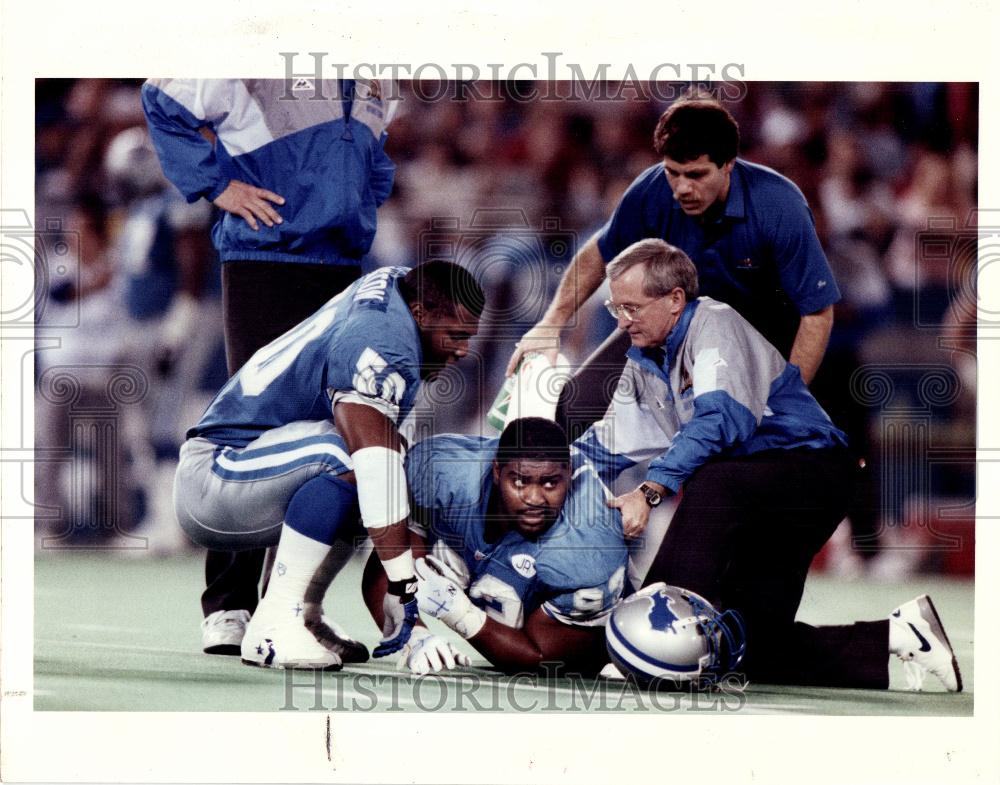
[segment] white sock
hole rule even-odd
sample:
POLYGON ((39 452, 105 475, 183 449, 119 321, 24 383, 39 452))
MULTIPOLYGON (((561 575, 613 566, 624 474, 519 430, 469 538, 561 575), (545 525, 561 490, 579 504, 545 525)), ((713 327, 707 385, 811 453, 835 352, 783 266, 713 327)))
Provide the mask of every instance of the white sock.
POLYGON ((272 607, 286 607, 301 619, 305 601, 305 594, 311 579, 330 550, 330 546, 308 537, 285 525, 282 530, 268 587, 262 603, 272 607))

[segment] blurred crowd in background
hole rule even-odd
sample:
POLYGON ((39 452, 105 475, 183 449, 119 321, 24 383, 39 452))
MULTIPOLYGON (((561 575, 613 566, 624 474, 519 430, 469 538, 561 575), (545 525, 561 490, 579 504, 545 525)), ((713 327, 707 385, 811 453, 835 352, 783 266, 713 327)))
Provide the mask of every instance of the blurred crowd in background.
MULTIPOLYGON (((843 295, 821 379, 821 398, 867 457, 866 521, 844 531, 826 558, 828 568, 847 574, 864 570, 891 577, 919 568, 972 574, 971 529, 974 502, 977 147, 978 95, 976 84, 746 83, 745 96, 725 103, 740 124, 743 158, 772 167, 793 180, 806 196, 843 295)), ((187 547, 172 520, 170 489, 177 446, 225 378, 216 261, 209 237, 214 207, 204 202, 190 206, 163 178, 146 141, 138 80, 38 80, 36 88, 36 226, 39 230, 36 313, 36 503, 42 548, 114 546, 124 551, 174 553, 187 547)), ((504 367, 517 338, 541 316, 575 249, 605 222, 631 180, 656 160, 651 143, 653 126, 667 105, 624 88, 617 101, 587 97, 586 85, 564 85, 553 100, 514 100, 527 91, 494 84, 488 101, 453 85, 425 101, 411 85, 402 84, 399 110, 389 129, 388 152, 398 167, 393 195, 379 211, 378 234, 365 266, 410 265, 431 257, 449 258, 469 267, 484 284, 490 304, 472 358, 428 395, 439 402, 434 430, 488 433, 484 415, 503 380, 504 367)), ((583 360, 614 327, 598 291, 562 349, 573 363, 583 360)))

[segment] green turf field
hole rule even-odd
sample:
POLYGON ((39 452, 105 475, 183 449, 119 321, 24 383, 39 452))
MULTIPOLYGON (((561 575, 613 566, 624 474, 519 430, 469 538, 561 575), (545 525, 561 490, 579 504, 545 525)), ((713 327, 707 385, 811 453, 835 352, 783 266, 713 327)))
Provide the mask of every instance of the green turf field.
MULTIPOLYGON (((838 623, 883 617, 892 607, 925 591, 932 596, 957 653, 966 686, 963 694, 905 692, 901 666, 895 659, 891 667, 893 689, 887 692, 751 685, 743 692, 725 692, 710 698, 672 695, 651 696, 617 684, 559 677, 547 680, 503 677, 486 668, 486 663, 462 640, 454 638, 480 667, 418 680, 396 673, 393 663, 374 662, 320 675, 264 670, 241 665, 237 657, 206 656, 200 652, 199 603, 204 559, 199 556, 164 560, 119 559, 103 554, 43 554, 35 562, 35 663, 34 708, 38 710, 133 711, 339 711, 443 711, 738 712, 752 714, 906 715, 971 716, 973 711, 973 584, 922 577, 902 584, 839 581, 814 575, 807 584, 799 619, 815 623, 838 623)), ((380 637, 359 599, 360 563, 356 560, 338 579, 327 597, 326 612, 371 647, 380 637)), ((925 685, 930 691, 943 689, 930 675, 925 685)))

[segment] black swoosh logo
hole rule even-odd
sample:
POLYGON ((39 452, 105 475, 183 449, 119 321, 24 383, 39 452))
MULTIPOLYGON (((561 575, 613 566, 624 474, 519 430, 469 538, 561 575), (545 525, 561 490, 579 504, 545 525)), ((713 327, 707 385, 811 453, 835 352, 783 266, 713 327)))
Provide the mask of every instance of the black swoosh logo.
POLYGON ((931 650, 931 646, 927 640, 926 640, 912 623, 908 622, 908 625, 913 632, 919 640, 921 644, 919 651, 923 652, 927 652, 931 650))

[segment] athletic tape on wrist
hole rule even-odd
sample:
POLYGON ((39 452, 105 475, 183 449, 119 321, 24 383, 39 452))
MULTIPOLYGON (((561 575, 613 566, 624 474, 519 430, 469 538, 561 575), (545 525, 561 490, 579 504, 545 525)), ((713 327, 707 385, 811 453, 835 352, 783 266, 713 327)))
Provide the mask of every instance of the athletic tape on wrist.
MULTIPOLYGON (((402 453, 378 446, 362 448, 351 455, 354 467, 358 492, 359 505, 364 526, 368 528, 386 527, 405 519, 409 516, 408 491, 402 453)), ((412 569, 410 574, 403 577, 412 577, 412 569)))
POLYGON ((381 563, 390 582, 413 580, 415 575, 414 562, 412 551, 407 551, 381 563))

